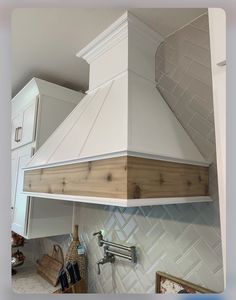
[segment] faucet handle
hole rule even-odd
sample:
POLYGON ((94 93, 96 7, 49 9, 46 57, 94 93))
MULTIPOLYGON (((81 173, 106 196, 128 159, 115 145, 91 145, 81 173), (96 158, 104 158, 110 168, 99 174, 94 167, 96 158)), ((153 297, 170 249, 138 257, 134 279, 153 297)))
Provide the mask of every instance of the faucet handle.
POLYGON ((94 236, 98 235, 98 244, 100 247, 103 246, 103 237, 101 229, 99 232, 97 232, 93 233, 93 237, 94 236))
POLYGON ((97 232, 93 233, 93 236, 100 235, 103 233, 100 231, 97 232))

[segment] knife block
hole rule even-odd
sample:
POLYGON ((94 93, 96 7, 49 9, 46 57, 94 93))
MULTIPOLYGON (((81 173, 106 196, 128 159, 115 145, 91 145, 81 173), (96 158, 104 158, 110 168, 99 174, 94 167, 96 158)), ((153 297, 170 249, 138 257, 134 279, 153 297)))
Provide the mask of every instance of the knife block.
POLYGON ((87 293, 87 288, 84 280, 83 278, 78 282, 77 282, 74 284, 69 286, 69 288, 68 288, 63 291, 60 289, 59 289, 52 293, 60 294, 65 293, 87 293))

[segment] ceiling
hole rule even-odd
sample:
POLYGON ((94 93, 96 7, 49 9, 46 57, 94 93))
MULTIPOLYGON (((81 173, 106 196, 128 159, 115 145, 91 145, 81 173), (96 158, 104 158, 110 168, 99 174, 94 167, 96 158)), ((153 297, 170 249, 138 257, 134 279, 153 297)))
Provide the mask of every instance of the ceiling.
MULTIPOLYGON (((86 45, 109 25, 123 14, 126 9, 63 9, 59 8, 53 9, 41 9, 30 8, 28 9, 16 9, 12 16, 12 93, 13 97, 32 77, 37 77, 43 79, 71 88, 78 90, 88 88, 88 82, 89 68, 87 63, 81 59, 76 57, 75 54, 86 45)), ((133 8, 128 10, 156 31, 165 36, 175 31, 205 12, 207 9, 195 8, 133 8)))

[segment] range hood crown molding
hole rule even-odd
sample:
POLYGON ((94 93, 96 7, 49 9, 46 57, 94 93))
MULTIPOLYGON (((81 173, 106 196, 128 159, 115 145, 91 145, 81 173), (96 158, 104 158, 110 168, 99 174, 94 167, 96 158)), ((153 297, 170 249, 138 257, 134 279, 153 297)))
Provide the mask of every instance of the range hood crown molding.
POLYGON ((178 203, 210 201, 208 193, 208 164, 181 125, 156 88, 155 77, 155 55, 157 47, 162 42, 162 37, 129 13, 128 11, 78 53, 78 56, 88 61, 90 65, 89 92, 66 119, 35 154, 25 169, 24 191, 29 195, 83 202, 128 206, 156 205, 166 203, 178 203))
POLYGON ((123 39, 128 37, 128 30, 134 29, 146 39, 155 44, 156 48, 163 39, 161 35, 149 27, 128 11, 123 14, 123 15, 100 34, 86 46, 77 53, 76 56, 85 60, 90 64, 93 60, 97 58, 102 54, 107 51, 118 43, 123 39))

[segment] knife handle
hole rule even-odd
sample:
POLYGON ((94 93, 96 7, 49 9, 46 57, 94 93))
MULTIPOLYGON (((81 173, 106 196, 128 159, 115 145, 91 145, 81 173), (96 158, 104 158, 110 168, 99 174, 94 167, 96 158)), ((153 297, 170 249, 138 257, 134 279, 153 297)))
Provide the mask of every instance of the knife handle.
POLYGON ((61 275, 59 277, 59 281, 61 286, 61 290, 64 291, 65 289, 61 275))
POLYGON ((73 271, 75 276, 75 280, 76 282, 81 280, 81 277, 78 264, 75 260, 72 264, 73 271))
POLYGON ((68 288, 69 288, 69 285, 66 273, 64 270, 64 274, 63 277, 64 275, 65 287, 68 288))
POLYGON ((62 287, 63 292, 66 288, 69 288, 69 284, 67 278, 67 276, 65 270, 62 270, 60 273, 59 279, 62 287))
POLYGON ((71 263, 69 261, 68 264, 67 263, 66 268, 69 274, 70 278, 70 283, 73 284, 76 282, 74 271, 71 263))
POLYGON ((61 286, 61 290, 64 291, 65 291, 65 287, 66 289, 64 279, 62 274, 62 270, 59 274, 59 281, 61 286))

